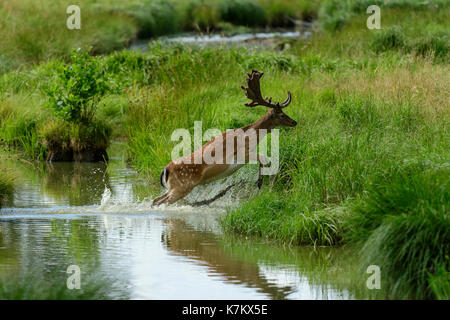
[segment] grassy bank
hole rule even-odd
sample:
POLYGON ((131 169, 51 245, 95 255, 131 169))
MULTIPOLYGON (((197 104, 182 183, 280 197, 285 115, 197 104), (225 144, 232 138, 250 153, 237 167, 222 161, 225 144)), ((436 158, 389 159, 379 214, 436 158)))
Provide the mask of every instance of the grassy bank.
MULTIPOLYGON (((129 160, 156 185, 161 169, 169 162, 172 148, 176 143, 170 140, 173 130, 179 128, 193 129, 194 121, 202 120, 204 128, 228 129, 248 125, 266 112, 263 107, 251 109, 242 106, 246 100, 241 89, 246 73, 252 68, 264 71, 263 92, 277 100, 290 90, 294 98, 286 113, 300 124, 295 128, 282 129, 280 135, 280 172, 272 179, 267 179, 260 193, 236 207, 230 208, 221 223, 226 232, 272 239, 283 243, 309 245, 332 245, 351 244, 360 249, 365 265, 377 264, 381 267, 393 298, 449 298, 449 183, 450 173, 449 108, 449 10, 438 10, 433 6, 406 0, 382 4, 382 30, 367 30, 363 1, 325 3, 319 11, 319 22, 323 28, 309 40, 293 41, 289 49, 279 52, 233 48, 200 48, 154 42, 146 53, 125 51, 89 58, 95 69, 107 74, 101 94, 97 95, 95 119, 113 130, 111 134, 127 139, 129 160), (326 21, 340 18, 341 22, 328 25, 326 21)), ((45 136, 65 137, 58 129, 64 125, 51 126, 57 113, 48 90, 59 83, 54 70, 78 66, 74 61, 57 58, 28 70, 13 70, 0 78, 0 138, 5 145, 19 148, 32 158, 42 158, 46 151, 45 136)), ((144 30, 142 25, 134 31, 144 30)))

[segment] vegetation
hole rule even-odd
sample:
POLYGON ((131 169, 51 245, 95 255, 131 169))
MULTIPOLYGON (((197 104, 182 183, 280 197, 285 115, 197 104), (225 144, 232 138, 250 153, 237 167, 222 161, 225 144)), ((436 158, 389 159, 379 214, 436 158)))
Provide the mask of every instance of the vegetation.
POLYGON ((106 155, 106 148, 108 147, 111 128, 102 121, 96 118, 96 111, 100 98, 108 92, 113 91, 107 78, 105 71, 97 59, 91 57, 85 52, 77 52, 73 51, 70 65, 59 65, 56 69, 56 79, 51 84, 42 87, 49 97, 49 106, 55 110, 55 119, 50 119, 50 122, 43 126, 41 130, 44 145, 48 151, 47 159, 56 160, 69 160, 83 161, 102 160, 106 155))
MULTIPOLYGON (((50 54, 41 38, 37 38, 35 51, 21 45, 13 50, 15 41, 21 41, 17 34, 0 45, 0 53, 17 53, 9 61, 46 61, 32 68, 15 69, 2 75, 0 82, 0 137, 2 144, 22 150, 31 158, 44 158, 52 144, 60 146, 61 150, 79 150, 85 148, 83 141, 94 141, 104 148, 111 134, 127 139, 129 159, 137 169, 156 183, 175 143, 169 139, 175 128, 187 128, 192 131, 195 120, 202 120, 204 128, 228 129, 243 126, 255 120, 265 112, 264 108, 247 109, 242 105, 246 100, 240 88, 246 72, 253 68, 265 71, 262 90, 276 99, 290 90, 294 99, 286 113, 300 124, 296 128, 282 129, 280 136, 280 173, 266 182, 262 190, 244 203, 229 209, 221 222, 226 232, 263 237, 290 244, 335 245, 350 244, 361 250, 364 266, 377 263, 390 279, 387 283, 394 298, 448 298, 449 252, 449 118, 449 23, 448 10, 435 10, 447 6, 446 1, 430 1, 425 4, 410 0, 376 1, 382 8, 382 30, 368 30, 365 25, 367 1, 350 1, 324 1, 320 7, 309 8, 294 1, 278 1, 282 14, 275 14, 275 4, 267 1, 192 1, 188 3, 137 2, 126 8, 116 7, 106 14, 117 27, 124 21, 131 21, 130 34, 146 37, 167 33, 161 27, 163 21, 168 21, 167 30, 220 29, 223 22, 252 26, 285 25, 300 13, 289 8, 304 8, 318 13, 320 29, 310 40, 293 41, 289 48, 281 52, 220 47, 202 48, 154 41, 148 48, 148 52, 123 51, 95 57, 79 52, 68 61, 66 49, 74 45, 73 38, 55 44, 57 50, 50 54), (251 22, 238 14, 257 11, 251 22), (150 14, 142 14, 148 5, 150 14)), ((98 39, 82 37, 76 44, 94 44, 93 52, 107 52, 95 45, 98 39)))
POLYGON ((292 19, 299 19, 303 18, 311 20, 316 14, 320 0, 311 1, 307 0, 247 0, 243 1, 227 0, 191 0, 187 1, 177 0, 164 1, 158 0, 134 0, 125 2, 114 0, 81 0, 77 2, 81 12, 81 30, 70 30, 66 28, 66 21, 69 15, 65 13, 68 6, 65 0, 45 0, 38 2, 31 0, 3 2, 0 5, 0 14, 3 18, 0 22, 0 73, 25 65, 30 65, 47 61, 52 58, 69 57, 73 48, 84 47, 92 47, 92 52, 99 54, 108 53, 118 49, 127 47, 135 38, 146 38, 186 31, 197 30, 201 31, 237 29, 232 24, 253 27, 267 27, 292 26, 292 19))

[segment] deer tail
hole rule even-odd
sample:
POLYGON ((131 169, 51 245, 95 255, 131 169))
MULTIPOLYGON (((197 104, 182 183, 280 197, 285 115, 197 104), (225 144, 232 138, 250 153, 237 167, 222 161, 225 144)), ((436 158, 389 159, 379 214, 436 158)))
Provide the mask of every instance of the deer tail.
POLYGON ((167 183, 168 178, 169 174, 169 170, 167 167, 161 172, 160 179, 161 186, 167 189, 168 188, 167 183))

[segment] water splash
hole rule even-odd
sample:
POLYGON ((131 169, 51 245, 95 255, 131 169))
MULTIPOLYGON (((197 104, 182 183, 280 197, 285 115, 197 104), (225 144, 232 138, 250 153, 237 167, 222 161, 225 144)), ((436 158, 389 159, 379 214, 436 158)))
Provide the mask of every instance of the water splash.
POLYGON ((110 201, 111 197, 111 193, 110 189, 106 186, 105 185, 104 193, 103 191, 100 207, 100 209, 104 209, 108 202, 110 201))

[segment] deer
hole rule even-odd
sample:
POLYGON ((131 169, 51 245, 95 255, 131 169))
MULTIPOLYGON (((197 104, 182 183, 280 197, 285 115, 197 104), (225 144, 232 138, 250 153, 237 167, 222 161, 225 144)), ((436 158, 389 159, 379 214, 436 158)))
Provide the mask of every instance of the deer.
MULTIPOLYGON (((287 99, 283 102, 272 102, 272 98, 262 97, 260 86, 260 80, 264 73, 253 69, 246 79, 247 87, 241 86, 250 102, 245 103, 246 107, 252 108, 258 106, 263 106, 271 108, 266 114, 256 121, 246 126, 237 129, 229 130, 210 140, 200 148, 189 154, 179 158, 166 165, 160 176, 161 186, 166 189, 165 193, 153 200, 152 207, 164 203, 171 204, 183 198, 197 186, 230 176, 253 158, 255 154, 259 165, 258 188, 261 188, 263 180, 262 168, 267 165, 268 159, 261 155, 255 153, 259 141, 275 127, 295 127, 298 123, 282 112, 291 102, 292 98, 289 90, 287 99), (235 163, 238 155, 244 155, 245 160, 235 163), (257 141, 255 144, 250 141, 257 141)), ((231 186, 209 201, 204 201, 199 204, 208 204, 224 194, 231 186)))

